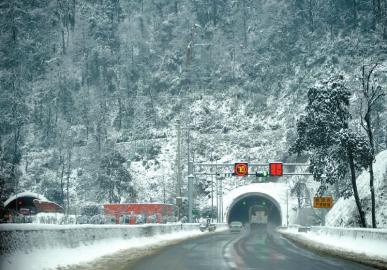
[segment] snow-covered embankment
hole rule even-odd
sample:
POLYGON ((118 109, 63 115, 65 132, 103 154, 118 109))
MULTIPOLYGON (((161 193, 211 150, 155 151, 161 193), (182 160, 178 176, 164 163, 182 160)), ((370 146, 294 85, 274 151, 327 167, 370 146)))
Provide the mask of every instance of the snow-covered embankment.
POLYGON ((294 227, 286 229, 281 229, 279 230, 281 234, 299 244, 317 252, 345 258, 350 260, 374 266, 383 269, 387 269, 387 229, 373 229, 353 228, 323 227, 317 226, 300 232, 298 227, 294 227))
MULTIPOLYGON (((163 224, 141 225, 45 225, 23 224, 2 224, 0 227, 0 269, 5 270, 10 269, 14 270, 23 269, 53 269, 69 265, 88 262, 92 261, 102 256, 111 254, 122 250, 147 246, 151 246, 163 242, 166 246, 170 242, 185 239, 203 234, 199 229, 198 224, 163 224)), ((217 230, 221 230, 226 228, 226 224, 217 224, 217 230)))
MULTIPOLYGON (((374 174, 374 184, 376 208, 376 224, 378 228, 387 228, 387 150, 384 150, 377 155, 373 166, 374 174)), ((326 225, 331 226, 340 226, 351 227, 358 226, 359 218, 358 210, 353 195, 347 199, 341 198, 336 202, 333 207, 328 213, 326 217, 326 225)), ((368 227, 371 227, 371 200, 369 174, 369 170, 364 170, 356 179, 359 195, 363 209, 366 213, 366 219, 368 227)))

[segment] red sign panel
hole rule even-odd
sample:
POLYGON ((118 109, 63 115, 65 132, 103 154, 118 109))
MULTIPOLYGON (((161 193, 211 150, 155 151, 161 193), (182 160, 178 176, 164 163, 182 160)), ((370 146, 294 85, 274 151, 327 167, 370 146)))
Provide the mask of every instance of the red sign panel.
POLYGON ((277 162, 273 163, 269 163, 269 168, 270 176, 282 176, 283 174, 283 164, 280 162, 277 162))
MULTIPOLYGON (((170 204, 152 203, 130 203, 128 204, 104 204, 104 211, 105 215, 114 215, 116 218, 116 222, 118 225, 120 215, 135 215, 140 214, 146 216, 157 214, 158 218, 157 223, 160 223, 160 216, 173 216, 174 214, 175 206, 170 204)), ((134 225, 134 220, 130 222, 134 225)))
POLYGON ((237 176, 244 176, 248 174, 248 163, 235 163, 234 168, 234 174, 237 176))

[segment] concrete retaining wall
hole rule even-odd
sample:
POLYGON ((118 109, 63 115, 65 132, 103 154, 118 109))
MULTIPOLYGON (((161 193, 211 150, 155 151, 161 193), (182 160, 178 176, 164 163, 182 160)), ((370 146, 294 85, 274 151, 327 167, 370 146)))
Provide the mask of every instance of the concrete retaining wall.
MULTIPOLYGON (((90 245, 97 241, 108 239, 129 239, 139 237, 150 237, 154 235, 166 234, 183 231, 188 231, 199 230, 199 224, 157 224, 135 225, 44 225, 22 224, 0 224, 0 255, 9 254, 18 251, 28 252, 32 250, 60 247, 74 248, 80 245, 90 245)), ((225 228, 226 224, 218 224, 217 229, 225 228)))

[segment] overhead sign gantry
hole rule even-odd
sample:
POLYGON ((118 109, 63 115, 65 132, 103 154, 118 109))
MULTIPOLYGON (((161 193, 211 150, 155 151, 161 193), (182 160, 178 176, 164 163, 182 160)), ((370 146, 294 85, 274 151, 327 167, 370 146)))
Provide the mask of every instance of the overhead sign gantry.
POLYGON ((195 163, 189 159, 188 164, 188 210, 189 217, 188 215, 189 222, 192 222, 193 196, 193 181, 195 176, 206 175, 214 175, 218 177, 229 177, 234 176, 243 177, 251 175, 257 177, 266 177, 271 176, 275 177, 301 175, 312 175, 311 173, 299 172, 286 172, 285 167, 308 167, 310 164, 300 163, 284 163, 280 162, 260 163, 249 163, 245 162, 229 163, 218 164, 216 163, 195 163))
POLYGON ((312 175, 311 173, 305 172, 288 172, 283 168, 296 167, 306 167, 310 164, 300 163, 284 163, 280 162, 258 163, 236 162, 238 163, 225 163, 221 164, 207 163, 192 163, 194 175, 212 175, 229 177, 230 176, 236 176, 240 177, 247 176, 266 177, 270 176, 277 177, 285 176, 304 175, 312 175))

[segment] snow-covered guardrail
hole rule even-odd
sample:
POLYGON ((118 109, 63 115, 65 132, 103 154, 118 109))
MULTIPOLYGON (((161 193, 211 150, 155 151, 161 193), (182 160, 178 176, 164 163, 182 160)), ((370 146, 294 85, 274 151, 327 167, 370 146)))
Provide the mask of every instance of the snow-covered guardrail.
POLYGON ((312 226, 310 229, 311 232, 317 235, 325 236, 338 237, 347 237, 355 240, 360 239, 364 239, 372 241, 372 240, 379 241, 385 241, 387 244, 387 229, 382 229, 360 228, 354 228, 334 227, 312 226))
POLYGON ((287 228, 279 228, 278 231, 286 237, 298 243, 303 246, 316 251, 325 253, 377 267, 381 269, 387 269, 387 229, 356 228, 315 226, 310 227, 296 226, 290 226, 287 228))
MULTIPOLYGON (((186 223, 182 224, 155 224, 133 225, 57 225, 13 224, 0 224, 0 254, 9 254, 17 251, 28 252, 37 249, 43 249, 60 247, 73 248, 83 245, 90 245, 99 240, 112 239, 128 239, 140 237, 149 237, 157 235, 167 234, 184 231, 192 231, 199 230, 199 224, 191 224, 186 223)), ((225 224, 219 224, 216 226, 220 229, 225 228, 225 224)))

